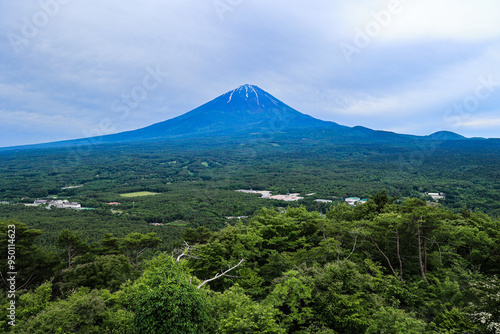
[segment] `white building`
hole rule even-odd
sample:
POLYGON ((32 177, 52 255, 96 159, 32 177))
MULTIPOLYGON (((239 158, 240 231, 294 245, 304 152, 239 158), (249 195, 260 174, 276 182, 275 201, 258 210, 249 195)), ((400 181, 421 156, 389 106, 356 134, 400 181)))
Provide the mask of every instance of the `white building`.
POLYGON ((367 202, 369 200, 367 199, 361 199, 358 197, 348 197, 350 198, 345 198, 345 203, 346 201, 349 205, 354 206, 359 204, 363 204, 367 202))
POLYGON ((345 198, 345 203, 346 201, 349 205, 354 206, 356 203, 357 202, 361 200, 359 197, 348 197, 350 198, 345 198))
POLYGON ((326 203, 330 203, 334 202, 332 200, 320 199, 316 199, 315 202, 326 203))
POLYGON ((67 200, 50 200, 52 201, 44 200, 35 200, 33 204, 24 204, 27 206, 36 206, 45 205, 49 209, 53 206, 57 208, 77 209, 81 209, 81 204, 76 202, 70 202, 67 200))
POLYGON ((426 193, 426 195, 430 196, 434 199, 432 200, 436 200, 436 201, 441 199, 445 199, 445 194, 443 193, 426 193))
POLYGON ((300 193, 293 193, 286 195, 272 195, 272 191, 264 191, 244 190, 236 190, 236 191, 244 193, 261 194, 262 198, 278 200, 285 201, 297 201, 303 199, 305 198, 303 197, 299 197, 300 193))

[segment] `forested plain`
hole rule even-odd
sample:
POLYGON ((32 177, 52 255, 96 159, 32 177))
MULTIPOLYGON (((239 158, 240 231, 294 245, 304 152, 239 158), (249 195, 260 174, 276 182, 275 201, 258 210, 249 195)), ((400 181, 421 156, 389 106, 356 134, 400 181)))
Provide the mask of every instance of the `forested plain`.
MULTIPOLYGON (((0 324, 4 332, 23 333, 499 333, 500 209, 500 144, 495 141, 438 141, 394 143, 329 143, 311 140, 293 141, 275 137, 241 142, 220 141, 147 142, 122 145, 93 145, 59 149, 13 150, 0 152, 0 201, 1 257, 7 259, 7 226, 16 225, 17 264, 16 326, 9 326, 7 288, 4 284, 0 324), (36 199, 65 199, 78 202, 89 211, 25 206, 36 199), (295 203, 264 199, 254 194, 238 193, 238 189, 270 190, 275 194, 299 193, 306 198, 295 203), (350 207, 342 199, 352 196, 370 199, 366 204, 350 207), (157 195, 127 198, 120 195, 147 191, 157 195), (444 193, 446 198, 436 202, 424 193, 444 193), (315 199, 328 199, 333 203, 319 203, 315 199)), ((8 262, 2 260, 1 268, 5 283, 8 262)))

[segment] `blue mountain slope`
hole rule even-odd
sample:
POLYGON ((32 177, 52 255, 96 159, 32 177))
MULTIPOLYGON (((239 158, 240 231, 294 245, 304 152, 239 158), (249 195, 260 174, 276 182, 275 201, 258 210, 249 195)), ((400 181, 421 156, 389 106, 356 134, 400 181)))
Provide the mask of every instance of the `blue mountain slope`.
POLYGON ((322 128, 345 128, 335 123, 323 121, 301 113, 285 104, 257 86, 245 85, 226 93, 207 103, 189 112, 175 118, 140 129, 111 136, 108 139, 115 140, 148 139, 159 138, 182 138, 216 136, 230 136, 264 132, 288 131, 301 129, 322 128))
POLYGON ((453 132, 445 131, 439 131, 427 136, 429 139, 440 140, 462 140, 467 139, 467 138, 453 132))
POLYGON ((98 137, 10 148, 4 148, 0 150, 48 148, 54 148, 78 145, 137 142, 135 141, 215 139, 221 141, 227 139, 272 137, 277 139, 300 140, 318 140, 318 142, 353 143, 391 143, 396 144, 422 140, 426 141, 461 140, 467 139, 455 133, 442 131, 428 136, 420 136, 404 135, 386 131, 378 131, 360 126, 352 127, 343 126, 333 122, 323 121, 302 113, 292 108, 258 87, 251 85, 243 85, 238 88, 228 92, 201 106, 177 117, 136 130, 98 137))

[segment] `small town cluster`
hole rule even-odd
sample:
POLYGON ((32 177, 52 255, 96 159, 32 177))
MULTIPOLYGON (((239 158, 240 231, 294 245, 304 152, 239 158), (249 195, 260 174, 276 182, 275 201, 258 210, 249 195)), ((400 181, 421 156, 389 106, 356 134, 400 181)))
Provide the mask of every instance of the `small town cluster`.
POLYGON ((285 195, 272 195, 271 191, 264 191, 246 190, 240 189, 242 190, 235 190, 238 192, 254 194, 261 194, 262 198, 279 200, 286 201, 297 201, 302 199, 305 197, 299 197, 300 193, 293 193, 285 195))
MULTIPOLYGON (((300 196, 300 193, 290 193, 286 195, 272 195, 272 191, 248 190, 241 189, 235 191, 239 192, 253 194, 260 194, 261 198, 278 200, 291 202, 301 200, 305 198, 300 196)), ((340 199, 344 201, 348 204, 352 206, 360 205, 365 203, 369 200, 365 198, 354 197, 342 198, 335 196, 332 198, 340 199)), ((427 192, 421 195, 424 196, 430 196, 434 201, 438 201, 446 198, 444 193, 431 193, 427 192)), ((332 203, 334 200, 324 199, 316 199, 315 202, 326 203, 332 203)), ((306 194, 306 196, 312 196, 316 193, 309 193, 311 194, 306 194)))
MULTIPOLYGON (((301 197, 299 193, 290 193, 286 195, 272 195, 271 191, 265 191, 247 190, 241 189, 236 191, 238 192, 254 194, 261 194, 261 198, 278 200, 290 202, 294 201, 298 201, 303 199, 306 197, 301 197)), ((366 203, 369 199, 362 199, 358 197, 351 197, 343 199, 343 200, 350 205, 353 206, 366 203)), ((316 199, 315 202, 326 203, 332 203, 332 200, 322 199, 316 199)), ((312 196, 316 193, 309 193, 311 194, 306 194, 306 196, 312 196)), ((339 197, 334 197, 337 198, 339 197)))
POLYGON ((45 200, 41 199, 43 200, 35 200, 34 203, 30 204, 25 204, 25 206, 44 206, 48 209, 52 208, 53 207, 57 208, 74 209, 82 209, 82 207, 80 203, 74 202, 70 202, 67 200, 45 200))

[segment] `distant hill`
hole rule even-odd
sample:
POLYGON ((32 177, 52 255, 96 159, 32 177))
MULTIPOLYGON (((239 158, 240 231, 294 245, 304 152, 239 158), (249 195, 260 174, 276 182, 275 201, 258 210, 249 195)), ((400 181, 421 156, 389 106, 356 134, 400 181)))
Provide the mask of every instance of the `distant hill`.
POLYGON ((447 131, 439 131, 427 136, 429 139, 442 140, 461 140, 468 139, 465 137, 460 135, 453 132, 447 131))
POLYGON ((233 140, 253 138, 271 138, 301 140, 314 140, 343 143, 403 143, 408 141, 431 140, 437 141, 460 140, 468 139, 456 133, 445 131, 437 132, 428 136, 420 136, 404 135, 386 131, 377 131, 362 126, 350 127, 340 125, 334 122, 324 121, 302 113, 292 108, 265 91, 256 86, 247 84, 228 92, 197 108, 177 117, 136 130, 98 137, 56 142, 52 143, 5 148, 0 150, 67 147, 77 145, 137 142, 142 141, 212 139, 220 141, 226 139, 233 140))

